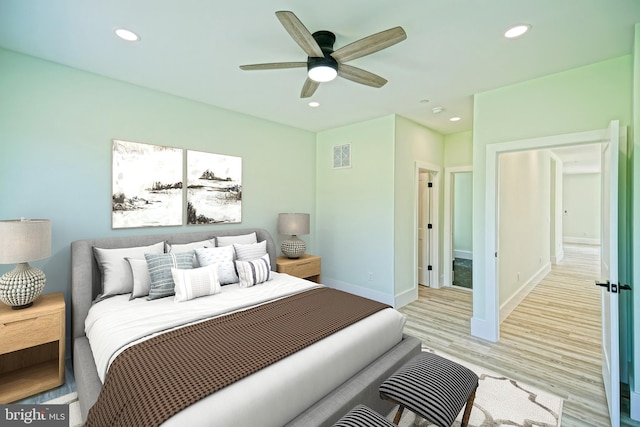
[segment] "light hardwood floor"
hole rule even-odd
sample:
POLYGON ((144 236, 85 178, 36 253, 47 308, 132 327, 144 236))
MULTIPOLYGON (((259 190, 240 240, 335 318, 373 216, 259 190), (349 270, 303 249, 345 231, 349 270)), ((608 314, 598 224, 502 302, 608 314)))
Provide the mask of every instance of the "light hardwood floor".
MULTIPOLYGON (((432 289, 421 286, 418 300, 400 309, 407 317, 406 332, 421 339, 426 346, 488 368, 562 397, 563 401, 562 427, 585 426, 610 426, 601 374, 601 347, 600 290, 594 283, 599 273, 599 247, 566 244, 564 261, 552 267, 551 272, 501 324, 501 338, 497 344, 470 337, 470 319, 472 315, 472 292, 454 288, 432 289)), ((628 418, 628 409, 622 424, 628 426, 640 426, 628 418)))

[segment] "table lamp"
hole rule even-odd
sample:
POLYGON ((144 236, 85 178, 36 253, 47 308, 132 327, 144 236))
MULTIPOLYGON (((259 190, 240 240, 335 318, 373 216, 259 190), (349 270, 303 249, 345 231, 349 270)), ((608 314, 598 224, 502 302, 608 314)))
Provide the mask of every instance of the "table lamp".
POLYGON ((0 264, 18 264, 15 268, 0 277, 0 300, 14 309, 20 309, 30 307, 35 299, 39 296, 45 286, 46 276, 40 269, 30 266, 27 262, 43 259, 51 255, 51 224, 49 220, 37 219, 22 219, 18 220, 0 220, 0 264))
POLYGON ((298 258, 306 252, 306 243, 297 237, 299 235, 309 234, 310 230, 310 215, 303 213, 280 213, 278 219, 278 233, 285 235, 290 235, 290 238, 282 242, 281 247, 281 251, 289 258, 294 259, 298 258))

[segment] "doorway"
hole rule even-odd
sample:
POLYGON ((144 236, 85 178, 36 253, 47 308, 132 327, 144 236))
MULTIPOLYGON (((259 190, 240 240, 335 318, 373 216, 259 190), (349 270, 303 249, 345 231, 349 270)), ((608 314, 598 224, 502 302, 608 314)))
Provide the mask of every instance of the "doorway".
POLYGON ((445 182, 444 195, 444 238, 443 261, 444 270, 443 279, 443 286, 454 286, 468 290, 472 290, 472 267, 473 263, 472 232, 472 166, 460 166, 456 167, 445 168, 444 177, 445 182))
MULTIPOLYGON (((497 286, 498 282, 502 284, 499 265, 510 249, 502 246, 498 230, 501 218, 499 199, 501 194, 498 187, 499 177, 503 172, 499 167, 500 157, 506 154, 538 149, 551 149, 555 147, 597 143, 602 144, 603 152, 616 153, 607 157, 603 155, 603 176, 605 176, 605 166, 612 172, 608 175, 611 179, 603 179, 602 189, 607 191, 611 198, 603 197, 603 218, 610 218, 612 221, 603 221, 603 230, 611 230, 603 238, 603 261, 605 253, 609 256, 611 273, 600 279, 606 281, 602 292, 603 314, 602 318, 603 350, 603 375, 612 425, 618 425, 619 416, 618 327, 618 279, 617 275, 618 259, 618 236, 625 236, 627 224, 625 209, 618 211, 617 197, 619 192, 624 194, 624 188, 618 190, 618 181, 625 184, 626 168, 618 169, 619 158, 626 158, 625 129, 620 129, 617 121, 612 121, 608 129, 504 143, 493 144, 486 147, 485 195, 486 207, 484 221, 484 232, 485 242, 480 249, 485 282, 481 294, 485 318, 475 318, 477 312, 475 304, 472 325, 472 335, 486 337, 492 341, 498 341, 500 334, 500 309, 503 302, 500 298, 501 287, 497 286), (620 138, 624 142, 618 145, 620 138)), ((623 241, 620 247, 626 250, 626 246, 623 241)))

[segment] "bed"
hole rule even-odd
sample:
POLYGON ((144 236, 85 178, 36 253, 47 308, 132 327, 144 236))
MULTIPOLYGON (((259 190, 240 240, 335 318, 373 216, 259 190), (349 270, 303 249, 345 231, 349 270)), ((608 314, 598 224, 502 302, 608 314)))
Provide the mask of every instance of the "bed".
MULTIPOLYGON (((184 326, 219 321, 230 306, 224 301, 232 301, 232 311, 244 314, 270 300, 282 301, 325 291, 323 286, 275 272, 276 249, 272 237, 263 229, 220 230, 97 239, 76 241, 71 244, 72 265, 71 280, 73 363, 82 417, 86 419, 90 408, 97 402, 108 369, 120 359, 117 355, 136 342, 140 346, 167 331, 183 330, 184 326), (270 281, 249 288, 239 288, 237 284, 222 286, 219 293, 175 304, 172 298, 160 298, 149 301, 144 298, 131 299, 130 295, 113 296, 94 303, 102 292, 103 279, 94 248, 105 250, 149 246, 162 242, 175 247, 208 240, 242 237, 253 233, 265 249, 271 270, 270 281), (136 321, 142 324, 151 323, 145 320, 157 317, 155 313, 163 313, 169 323, 143 333, 137 330, 136 321), (174 320, 180 313, 188 313, 187 319, 174 320), (105 317, 109 312, 119 314, 111 318, 105 317)), ((403 320, 399 321, 395 309, 385 308, 283 358, 197 401, 164 421, 162 426, 197 425, 330 426, 359 402, 383 413, 390 409, 390 403, 380 400, 377 386, 396 369, 420 351, 420 341, 402 333, 403 320)))

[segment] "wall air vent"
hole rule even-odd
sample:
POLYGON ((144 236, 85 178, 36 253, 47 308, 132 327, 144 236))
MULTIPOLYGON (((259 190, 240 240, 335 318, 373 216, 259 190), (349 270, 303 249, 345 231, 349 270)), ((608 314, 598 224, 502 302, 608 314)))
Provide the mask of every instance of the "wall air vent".
POLYGON ((343 144, 341 145, 337 145, 333 147, 333 169, 351 168, 351 144, 343 144))

